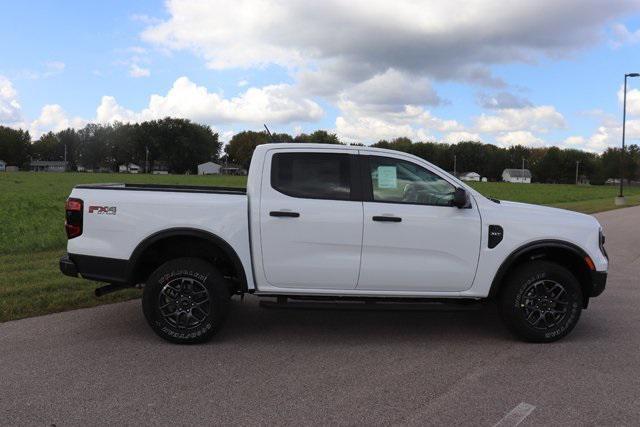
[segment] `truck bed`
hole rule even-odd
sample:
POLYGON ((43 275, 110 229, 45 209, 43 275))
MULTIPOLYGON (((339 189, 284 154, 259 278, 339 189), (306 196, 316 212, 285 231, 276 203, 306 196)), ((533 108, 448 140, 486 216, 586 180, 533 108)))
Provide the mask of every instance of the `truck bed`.
POLYGON ((140 191, 178 192, 197 193, 234 194, 237 195, 246 195, 246 188, 238 187, 205 186, 183 185, 151 184, 119 183, 101 183, 99 184, 84 184, 76 185, 75 188, 82 189, 109 190, 140 191))

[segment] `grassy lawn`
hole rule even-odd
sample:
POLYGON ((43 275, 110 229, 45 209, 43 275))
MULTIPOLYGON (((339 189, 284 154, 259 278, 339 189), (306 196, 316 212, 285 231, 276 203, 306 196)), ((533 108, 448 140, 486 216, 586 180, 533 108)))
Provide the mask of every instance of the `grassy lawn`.
MULTIPOLYGON (((64 202, 74 185, 82 183, 113 182, 237 186, 245 186, 246 177, 101 174, 84 174, 76 173, 56 174, 20 172, 16 173, 0 173, 0 219, 2 226, 0 233, 0 322, 26 317, 113 302, 139 297, 140 291, 136 290, 114 293, 98 299, 93 296, 94 283, 64 276, 59 272, 57 262, 64 249, 66 241, 63 229, 64 214, 63 210, 64 202)), ((473 187, 485 195, 500 199, 549 205, 588 213, 616 208, 613 201, 618 188, 602 186, 591 186, 489 183, 473 183, 473 187)), ((640 188, 629 188, 626 192, 630 206, 640 204, 640 188)))
MULTIPOLYGON (((597 186, 558 184, 521 184, 482 182, 470 184, 478 191, 484 195, 502 200, 506 200, 551 206, 586 213, 593 213, 620 208, 614 204, 614 199, 618 192, 618 186, 597 186)), ((640 205, 640 187, 625 187, 625 194, 628 206, 640 205)))

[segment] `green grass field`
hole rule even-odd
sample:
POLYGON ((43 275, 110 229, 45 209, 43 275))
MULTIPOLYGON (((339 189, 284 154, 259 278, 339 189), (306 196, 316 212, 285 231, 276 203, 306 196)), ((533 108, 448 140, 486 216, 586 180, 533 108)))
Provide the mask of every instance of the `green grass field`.
MULTIPOLYGON (((512 201, 545 205, 587 213, 599 212, 618 208, 614 203, 614 199, 618 192, 618 187, 612 186, 596 186, 560 184, 519 184, 486 182, 470 183, 475 189, 484 195, 502 200, 508 200, 512 201)), ((627 187, 625 190, 628 206, 640 205, 640 187, 627 187)))
MULTIPOLYGON (((245 186, 246 177, 222 176, 133 175, 117 174, 86 174, 74 173, 56 174, 20 172, 16 173, 0 173, 0 314, 0 322, 31 316, 129 299, 139 296, 139 291, 134 290, 112 294, 98 299, 93 296, 94 283, 64 276, 58 270, 57 260, 64 251, 66 240, 63 228, 64 214, 64 202, 74 185, 82 183, 113 182, 237 186, 245 186)), ((613 199, 617 192, 617 188, 601 186, 548 185, 537 184, 473 183, 473 187, 483 194, 500 199, 548 205, 590 213, 614 208, 613 199)), ((631 205, 640 204, 640 188, 628 188, 627 193, 631 205)))

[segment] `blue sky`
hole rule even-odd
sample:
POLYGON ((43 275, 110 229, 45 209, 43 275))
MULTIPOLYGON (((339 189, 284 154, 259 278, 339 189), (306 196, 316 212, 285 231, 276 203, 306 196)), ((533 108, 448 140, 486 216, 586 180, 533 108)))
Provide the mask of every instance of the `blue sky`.
MULTIPOLYGON (((323 128, 337 133, 343 140, 368 143, 406 135, 415 140, 455 141, 467 138, 500 145, 563 146, 598 151, 619 145, 622 108, 619 95, 624 72, 640 71, 640 1, 617 0, 608 2, 589 0, 499 2, 462 0, 453 11, 446 1, 329 1, 323 2, 244 0, 228 1, 178 0, 166 2, 148 1, 121 1, 99 2, 64 1, 2 2, 0 81, 0 124, 29 129, 35 138, 45 131, 82 126, 87 122, 138 121, 173 115, 213 126, 225 140, 242 129, 260 129, 265 122, 274 130, 293 134, 323 128)), ((628 134, 631 142, 640 143, 640 79, 630 80, 628 134)))

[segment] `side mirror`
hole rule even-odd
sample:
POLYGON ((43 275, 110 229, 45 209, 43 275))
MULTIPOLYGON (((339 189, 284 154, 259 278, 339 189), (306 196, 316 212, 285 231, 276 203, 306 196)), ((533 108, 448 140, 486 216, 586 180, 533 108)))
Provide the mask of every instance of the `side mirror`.
POLYGON ((452 205, 460 209, 467 208, 471 206, 469 194, 467 192, 464 188, 459 187, 455 189, 454 196, 452 201, 452 205))

